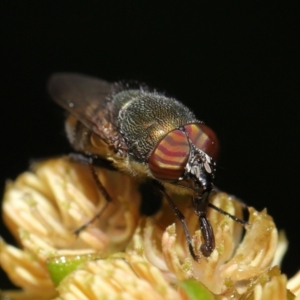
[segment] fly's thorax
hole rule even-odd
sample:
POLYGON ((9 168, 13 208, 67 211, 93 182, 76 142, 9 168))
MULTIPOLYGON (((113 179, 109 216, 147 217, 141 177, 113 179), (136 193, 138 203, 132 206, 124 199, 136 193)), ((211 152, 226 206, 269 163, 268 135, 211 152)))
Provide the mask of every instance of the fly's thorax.
POLYGON ((169 132, 186 124, 195 122, 197 121, 193 113, 186 107, 178 101, 160 94, 154 92, 152 93, 141 90, 127 90, 114 95, 113 100, 114 106, 119 109, 118 122, 118 127, 125 140, 129 155, 139 161, 147 161, 149 156, 159 141, 169 132))

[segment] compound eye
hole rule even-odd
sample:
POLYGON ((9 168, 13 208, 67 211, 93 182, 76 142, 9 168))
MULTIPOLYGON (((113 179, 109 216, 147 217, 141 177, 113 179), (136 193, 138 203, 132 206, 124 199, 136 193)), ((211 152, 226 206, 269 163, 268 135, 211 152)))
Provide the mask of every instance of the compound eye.
POLYGON ((189 138, 196 147, 204 152, 215 160, 217 160, 219 152, 219 142, 217 137, 213 130, 207 126, 201 123, 196 123, 192 124, 189 124, 185 126, 184 126, 187 134, 189 138))
POLYGON ((185 133, 179 130, 175 130, 168 133, 157 145, 151 154, 149 158, 149 167, 154 177, 160 180, 173 181, 177 180, 182 176, 189 157, 190 149, 189 143, 185 133))

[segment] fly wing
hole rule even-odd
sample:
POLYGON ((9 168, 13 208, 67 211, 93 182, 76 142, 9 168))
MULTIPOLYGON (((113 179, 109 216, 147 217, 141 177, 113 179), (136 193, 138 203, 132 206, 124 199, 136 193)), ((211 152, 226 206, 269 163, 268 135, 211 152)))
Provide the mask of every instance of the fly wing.
POLYGON ((113 137, 117 135, 115 123, 116 118, 112 103, 110 99, 113 92, 113 85, 105 81, 95 78, 83 75, 72 73, 58 73, 51 76, 48 83, 48 90, 53 100, 73 115, 88 128, 105 140, 107 143, 113 137))

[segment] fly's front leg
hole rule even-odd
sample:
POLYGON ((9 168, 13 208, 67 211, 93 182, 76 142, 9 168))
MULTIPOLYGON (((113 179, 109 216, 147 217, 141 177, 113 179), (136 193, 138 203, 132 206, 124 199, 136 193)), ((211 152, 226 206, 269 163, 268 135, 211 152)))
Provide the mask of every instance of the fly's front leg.
POLYGON ((166 198, 169 204, 172 208, 174 213, 177 218, 181 223, 184 230, 185 235, 189 251, 191 255, 195 261, 199 261, 199 256, 196 255, 193 248, 191 235, 190 234, 184 216, 176 205, 172 199, 166 192, 163 186, 158 182, 156 182, 157 184, 158 189, 161 191, 166 198))

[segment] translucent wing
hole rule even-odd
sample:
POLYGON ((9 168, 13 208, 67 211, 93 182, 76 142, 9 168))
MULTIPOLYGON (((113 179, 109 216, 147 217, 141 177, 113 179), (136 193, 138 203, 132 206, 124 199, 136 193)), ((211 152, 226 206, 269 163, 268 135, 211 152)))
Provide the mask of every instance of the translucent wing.
POLYGON ((83 75, 72 73, 58 73, 51 76, 48 83, 48 90, 52 98, 61 106, 73 115, 88 128, 108 142, 112 137, 116 136, 115 115, 110 97, 113 91, 113 85, 105 81, 95 78, 83 75))

